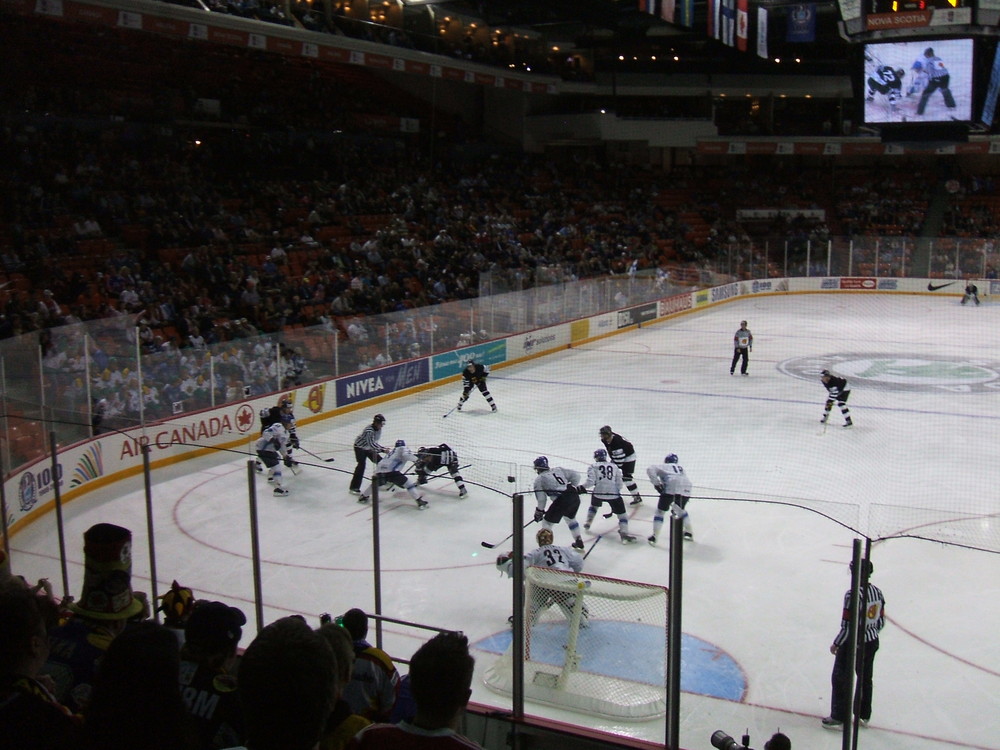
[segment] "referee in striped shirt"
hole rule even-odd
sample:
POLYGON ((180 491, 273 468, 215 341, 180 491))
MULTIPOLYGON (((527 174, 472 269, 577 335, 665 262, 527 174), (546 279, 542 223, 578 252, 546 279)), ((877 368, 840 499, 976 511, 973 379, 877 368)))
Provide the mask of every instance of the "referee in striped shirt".
MULTIPOLYGON (((856 659, 857 685, 855 697, 855 707, 862 726, 867 726, 872 711, 872 678, 874 657, 879 647, 879 634, 885 623, 885 600, 881 590, 868 580, 873 571, 872 563, 865 559, 862 563, 862 590, 860 606, 859 631, 856 659)), ((843 648, 849 635, 851 590, 845 594, 841 627, 829 650, 835 655, 832 681, 831 714, 821 721, 825 728, 840 729, 851 716, 846 694, 850 677, 850 666, 847 662, 848 649, 843 648)), ((850 567, 853 574, 853 561, 850 567)))
POLYGON ((349 489, 350 494, 360 495, 362 482, 367 461, 369 460, 377 464, 380 452, 388 451, 379 443, 382 428, 386 420, 382 414, 376 414, 371 424, 365 427, 363 431, 357 436, 354 442, 354 451, 357 463, 352 478, 349 489))

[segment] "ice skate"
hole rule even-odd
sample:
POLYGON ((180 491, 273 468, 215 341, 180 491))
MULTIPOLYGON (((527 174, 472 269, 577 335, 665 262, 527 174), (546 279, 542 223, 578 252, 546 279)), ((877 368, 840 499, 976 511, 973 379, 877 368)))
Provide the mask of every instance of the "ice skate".
POLYGON ((636 541, 636 536, 621 532, 619 534, 622 544, 634 544, 636 541))
POLYGON ((652 535, 648 537, 647 542, 652 546, 656 546, 656 542, 657 540, 655 535, 652 535))
POLYGON ((430 504, 421 497, 416 499, 416 505, 417 503, 418 510, 422 510, 426 509, 430 504))
POLYGON ((273 494, 277 496, 286 496, 290 494, 288 490, 284 488, 279 486, 274 488, 273 494))
POLYGON ((585 545, 581 537, 577 537, 573 543, 572 542, 572 547, 578 550, 584 550, 585 545))

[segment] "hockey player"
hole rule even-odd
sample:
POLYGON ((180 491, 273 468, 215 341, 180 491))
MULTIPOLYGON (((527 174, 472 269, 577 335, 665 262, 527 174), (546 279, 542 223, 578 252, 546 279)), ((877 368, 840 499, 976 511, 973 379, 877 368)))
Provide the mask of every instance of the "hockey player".
MULTIPOLYGON (((584 559, 574 548, 555 546, 552 528, 543 527, 536 532, 538 548, 524 555, 524 567, 542 567, 556 570, 579 573, 583 571, 584 559)), ((564 592, 560 592, 539 588, 535 588, 536 596, 529 603, 529 621, 534 622, 542 611, 553 604, 558 605, 565 615, 570 618, 575 600, 575 595, 564 592)), ((513 578, 513 553, 509 552, 498 557, 496 563, 497 569, 513 578)))
POLYGON ((730 375, 734 374, 737 363, 741 361, 741 375, 747 376, 748 360, 748 355, 752 348, 753 338, 752 334, 747 327, 747 321, 743 320, 740 324, 740 328, 735 333, 733 338, 734 352, 731 364, 730 375))
POLYGON ((381 454, 387 452, 386 448, 379 444, 382 428, 386 421, 382 414, 376 414, 371 425, 366 426, 362 432, 357 436, 354 442, 354 451, 357 463, 348 489, 351 494, 359 495, 367 461, 378 462, 381 454))
MULTIPOLYGON (((649 544, 655 546, 663 524, 665 515, 674 504, 684 510, 692 492, 692 484, 681 465, 676 454, 671 453, 666 455, 662 464, 656 464, 647 468, 647 475, 659 494, 657 509, 654 515, 653 533, 648 539, 649 544)), ((683 521, 683 538, 689 541, 694 539, 689 515, 685 514, 683 521)))
POLYGON ((902 87, 905 71, 901 68, 894 68, 889 65, 879 65, 869 76, 867 80, 867 91, 866 102, 873 102, 876 94, 886 96, 891 111, 895 112, 898 102, 902 95, 902 87))
POLYGON ((457 455, 447 444, 443 443, 436 447, 429 448, 421 447, 417 453, 417 460, 414 466, 417 477, 417 483, 422 485, 427 483, 427 473, 446 467, 459 489, 459 497, 465 497, 468 493, 463 479, 459 473, 459 463, 457 455))
POLYGON ((541 456, 534 460, 533 464, 537 475, 533 487, 537 506, 534 515, 534 522, 543 522, 545 528, 550 528, 564 518, 575 540, 572 545, 575 549, 583 549, 584 545, 576 515, 580 504, 581 476, 578 472, 560 467, 550 468, 547 457, 541 456), (551 498, 551 502, 546 510, 546 505, 551 498))
MULTIPOLYGON (((282 397, 277 405, 267 408, 261 409, 260 413, 261 427, 261 435, 269 427, 274 424, 279 423, 285 427, 289 436, 289 457, 293 448, 297 450, 300 446, 296 428, 296 423, 293 413, 293 404, 291 399, 287 397, 282 397)), ((258 460, 256 466, 257 472, 262 472, 263 468, 258 460)), ((298 462, 293 461, 293 466, 297 466, 298 462)))
MULTIPOLYGON (((404 467, 408 464, 417 461, 417 457, 407 448, 404 440, 397 440, 392 451, 378 462, 375 473, 374 481, 378 482, 380 487, 391 485, 404 488, 415 502, 420 510, 424 509, 430 504, 421 497, 416 489, 416 483, 404 473, 404 467)), ((358 502, 366 504, 369 500, 371 491, 371 485, 358 497, 358 502)))
POLYGON ((931 94, 935 91, 940 90, 944 99, 945 105, 948 109, 956 109, 956 103, 950 88, 950 74, 942 59, 935 55, 933 48, 929 47, 924 52, 923 70, 927 73, 927 82, 921 95, 917 108, 917 115, 923 115, 931 94))
POLYGON ((472 388, 477 387, 491 407, 491 411, 496 412, 497 408, 491 395, 486 385, 486 379, 490 373, 487 366, 476 362, 470 359, 463 370, 463 391, 458 404, 456 408, 461 412, 463 404, 468 400, 472 388))
POLYGON ((258 458, 267 468, 267 482, 275 484, 274 495, 285 496, 290 492, 283 486, 281 465, 291 469, 293 465, 288 453, 288 432, 279 421, 265 429, 261 436, 256 442, 255 447, 258 458))
POLYGON ((595 462, 588 468, 586 486, 590 489, 591 499, 584 528, 589 530, 600 507, 607 502, 618 519, 619 535, 623 544, 635 543, 635 537, 629 534, 626 511, 621 494, 623 480, 621 471, 616 465, 609 461, 607 451, 599 448, 594 453, 595 462))
POLYGON ((909 97, 918 92, 922 91, 925 86, 928 79, 927 73, 924 67, 924 59, 922 55, 914 61, 911 67, 911 82, 908 87, 905 95, 909 97))
POLYGON ((980 305, 980 300, 978 296, 978 287, 970 280, 966 284, 961 302, 964 306, 970 299, 974 301, 976 305, 980 305))
POLYGON ((821 374, 821 380, 828 393, 823 416, 820 421, 825 425, 831 412, 834 401, 836 401, 845 419, 844 427, 848 428, 854 425, 849 410, 846 404, 851 392, 847 387, 846 379, 834 376, 829 371, 824 369, 821 374))
POLYGON ((606 447, 612 462, 621 469, 624 484, 632 496, 631 506, 641 504, 642 498, 638 491, 638 487, 633 477, 635 469, 636 457, 633 445, 618 434, 614 432, 610 426, 606 425, 600 428, 599 433, 601 441, 606 447))

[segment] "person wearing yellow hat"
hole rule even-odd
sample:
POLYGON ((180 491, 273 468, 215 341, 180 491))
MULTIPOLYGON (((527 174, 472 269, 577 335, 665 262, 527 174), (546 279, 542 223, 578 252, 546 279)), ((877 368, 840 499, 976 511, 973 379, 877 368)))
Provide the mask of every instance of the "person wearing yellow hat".
POLYGON ((131 557, 132 535, 128 529, 107 523, 100 523, 88 529, 84 535, 84 581, 81 595, 78 600, 68 603, 68 608, 73 616, 64 624, 52 629, 49 634, 50 654, 42 672, 50 675, 55 682, 55 697, 72 710, 79 711, 87 702, 98 662, 112 640, 123 631, 128 621, 142 614, 148 606, 143 595, 136 595, 131 588, 131 557))

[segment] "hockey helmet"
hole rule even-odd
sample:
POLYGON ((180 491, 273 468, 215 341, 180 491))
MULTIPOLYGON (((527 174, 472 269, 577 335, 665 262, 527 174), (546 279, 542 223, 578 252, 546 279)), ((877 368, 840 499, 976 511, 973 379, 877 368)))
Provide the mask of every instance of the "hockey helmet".
POLYGON ((404 439, 399 439, 395 441, 395 447, 399 448, 400 447, 405 447, 406 444, 404 439))
POLYGON ((386 420, 382 414, 376 414, 373 419, 373 423, 380 424, 385 424, 386 420))
POLYGON ((594 452, 594 459, 599 462, 606 462, 608 458, 606 449, 599 449, 594 452))
POLYGON ((830 371, 825 369, 821 371, 821 377, 830 377, 831 375, 830 371))
POLYGON ((534 460, 533 465, 536 471, 540 473, 549 470, 549 465, 547 457, 543 456, 539 456, 534 460))
POLYGON ((605 425, 600 428, 599 433, 602 438, 612 436, 613 432, 612 428, 608 425, 605 425))
POLYGON ((554 541, 554 536, 552 530, 546 527, 542 527, 536 534, 536 541, 539 546, 551 545, 554 541))
POLYGON ((280 400, 279 405, 282 409, 292 410, 293 406, 293 403, 291 399, 286 397, 280 400))
POLYGON ((676 464, 679 460, 677 454, 671 453, 666 455, 664 459, 664 463, 672 464, 676 464))

